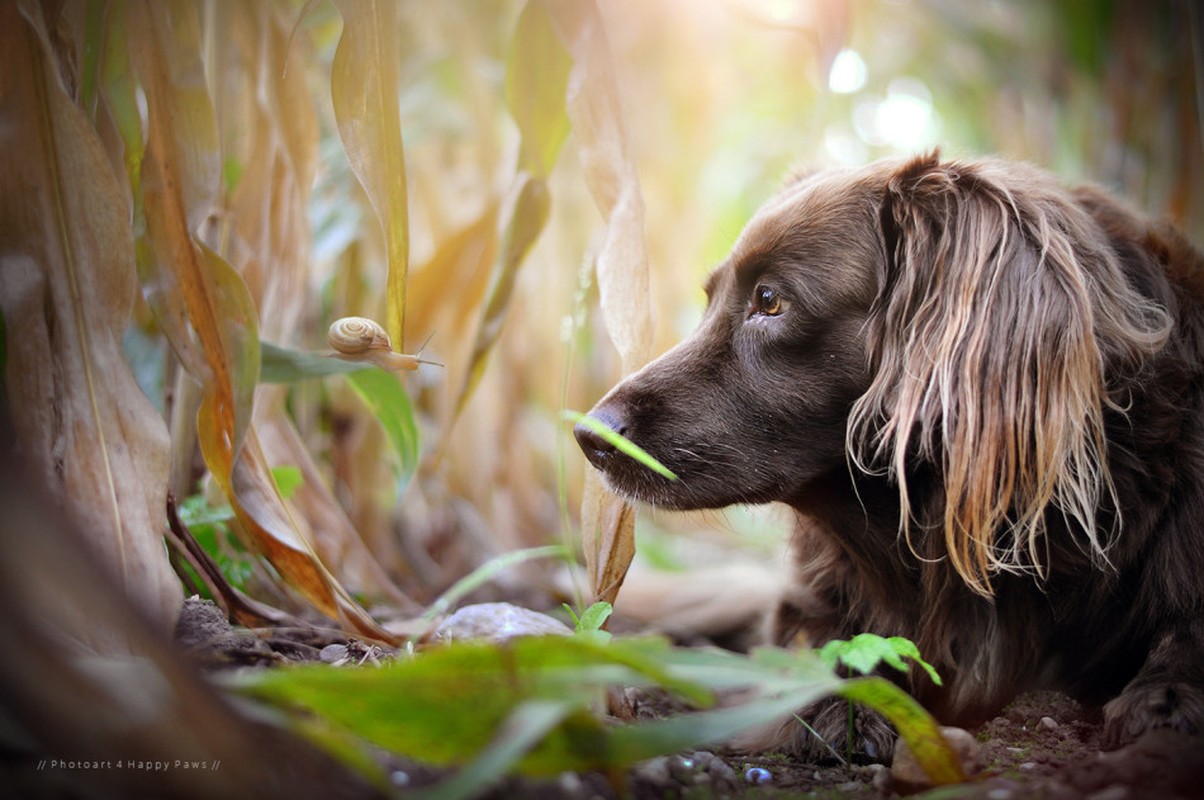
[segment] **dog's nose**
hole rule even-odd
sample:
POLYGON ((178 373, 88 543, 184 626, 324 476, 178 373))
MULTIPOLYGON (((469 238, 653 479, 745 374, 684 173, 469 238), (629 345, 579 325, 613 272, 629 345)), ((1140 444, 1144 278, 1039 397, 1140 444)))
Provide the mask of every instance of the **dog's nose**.
MULTIPOLYGON (((574 426, 574 435, 585 456, 596 469, 605 470, 617 449, 583 419, 574 426)), ((604 406, 590 412, 589 417, 594 421, 621 435, 625 434, 625 427, 618 415, 604 406)))

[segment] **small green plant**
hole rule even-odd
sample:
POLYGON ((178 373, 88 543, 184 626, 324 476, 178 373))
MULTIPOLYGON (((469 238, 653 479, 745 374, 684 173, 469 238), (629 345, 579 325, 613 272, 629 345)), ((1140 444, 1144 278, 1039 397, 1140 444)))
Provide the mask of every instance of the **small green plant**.
POLYGON ((428 793, 446 800, 474 795, 504 774, 555 775, 567 770, 616 772, 647 758, 725 742, 740 731, 763 725, 835 693, 872 707, 891 720, 936 784, 965 780, 960 766, 934 721, 908 694, 881 677, 840 678, 812 652, 764 648, 745 654, 673 646, 661 637, 616 637, 604 643, 583 634, 597 633, 610 608, 598 603, 575 617, 579 636, 521 637, 503 644, 475 641, 446 643, 370 669, 331 669, 324 664, 242 673, 228 677, 228 688, 285 712, 285 717, 327 746, 336 733, 436 765, 460 768, 428 793), (595 713, 606 693, 618 687, 660 687, 697 709, 660 719, 611 724, 595 713), (734 704, 716 704, 716 696, 736 692, 744 699, 734 704))
POLYGON ((818 650, 818 657, 833 670, 840 664, 862 675, 867 675, 884 663, 901 672, 910 671, 904 658, 912 660, 921 666, 937 686, 942 685, 940 677, 933 666, 923 660, 916 645, 905 637, 882 637, 875 634, 862 633, 849 640, 831 640, 818 650))
MULTIPOLYGON (((202 492, 186 497, 178 509, 179 518, 197 542, 213 559, 230 585, 236 589, 243 590, 254 571, 254 555, 250 553, 239 538, 230 528, 230 523, 234 518, 234 511, 228 503, 212 504, 202 492)), ((299 467, 293 466, 281 466, 272 469, 272 476, 282 497, 286 499, 291 498, 304 481, 299 467)), ((195 584, 203 590, 204 582, 197 580, 195 584)))
POLYGON ((579 617, 567 602, 563 606, 573 621, 576 635, 580 638, 586 638, 596 643, 603 644, 611 640, 612 635, 602 628, 613 612, 613 606, 606 602, 598 602, 585 609, 579 617))
MULTIPOLYGON (((933 666, 923 660, 915 643, 904 637, 883 637, 869 633, 863 633, 846 640, 831 640, 816 652, 820 660, 834 670, 840 665, 861 675, 868 675, 884 663, 901 672, 909 672, 909 667, 904 658, 910 659, 920 665, 936 685, 942 685, 941 679, 933 666)), ((850 698, 848 705, 848 727, 846 737, 846 758, 851 761, 854 732, 854 704, 850 698)), ((815 735, 815 731, 800 719, 803 724, 815 735)))

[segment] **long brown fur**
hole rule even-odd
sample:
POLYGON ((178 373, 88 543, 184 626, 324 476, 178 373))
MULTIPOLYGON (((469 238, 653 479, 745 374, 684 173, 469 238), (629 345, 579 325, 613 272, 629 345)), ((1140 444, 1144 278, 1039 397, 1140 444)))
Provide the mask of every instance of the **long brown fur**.
POLYGON ((1163 344, 1171 326, 1168 314, 1125 283, 1118 260, 1102 241, 1091 218, 1065 195, 1017 165, 980 165, 963 176, 957 167, 936 168, 922 160, 893 176, 887 186, 884 228, 892 232, 883 290, 870 314, 867 335, 870 363, 877 366, 869 390, 854 404, 849 421, 848 449, 858 467, 869 473, 879 468, 898 483, 904 535, 909 535, 912 507, 906 475, 912 451, 940 465, 944 487, 943 532, 950 562, 969 587, 988 596, 993 572, 1030 570, 1043 575, 1045 515, 1053 507, 1074 520, 1085 537, 1084 549, 1105 564, 1110 530, 1098 531, 1096 515, 1101 503, 1116 509, 1115 491, 1105 457, 1104 408, 1111 403, 1105 383, 1106 363, 1139 364, 1163 344))
MULTIPOLYGON (((790 182, 752 218, 727 260, 708 279, 708 311, 694 335, 614 389, 591 412, 674 470, 680 480, 669 482, 625 457, 586 429, 577 432, 584 451, 612 487, 634 498, 677 509, 782 501, 797 511, 795 580, 771 618, 773 641, 821 643, 865 631, 911 637, 946 679, 939 688, 917 673, 906 678, 911 691, 946 722, 965 724, 995 713, 1021 689, 1055 685, 1105 707, 1109 745, 1119 745, 1154 727, 1204 730, 1204 257, 1171 226, 1149 221, 1096 188, 1067 189, 1036 167, 994 160, 948 161, 936 154, 854 170, 808 174, 790 182)), ((856 720, 860 747, 870 758, 889 756, 892 734, 882 721, 863 714, 856 720)), ((813 729, 840 746, 848 720, 823 706, 809 710, 813 729)), ((804 727, 789 723, 776 734, 808 755, 825 752, 804 727)))

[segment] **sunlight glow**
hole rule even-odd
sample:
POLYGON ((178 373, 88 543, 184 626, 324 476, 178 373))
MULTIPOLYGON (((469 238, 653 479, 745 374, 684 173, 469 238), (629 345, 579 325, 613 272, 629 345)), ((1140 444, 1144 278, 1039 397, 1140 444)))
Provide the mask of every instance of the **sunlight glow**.
POLYGON ((847 94, 858 91, 865 85, 867 76, 867 68, 865 62, 855 50, 845 49, 840 51, 833 61, 828 78, 829 89, 834 93, 847 94))
POLYGON ((794 0, 771 0, 763 5, 764 11, 769 18, 780 23, 787 23, 794 22, 800 17, 800 4, 794 0))
POLYGON ((904 77, 893 80, 884 99, 868 99, 858 104, 853 110, 853 122, 856 133, 864 142, 872 146, 889 146, 902 151, 913 151, 934 144, 939 134, 939 120, 933 108, 931 93, 923 82, 917 79, 904 77))

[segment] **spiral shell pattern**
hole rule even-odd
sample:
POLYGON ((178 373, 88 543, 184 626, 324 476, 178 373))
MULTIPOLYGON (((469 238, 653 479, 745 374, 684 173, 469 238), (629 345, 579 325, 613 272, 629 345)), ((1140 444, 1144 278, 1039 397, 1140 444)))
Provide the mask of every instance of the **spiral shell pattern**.
POLYGON ((361 317, 343 317, 332 323, 328 331, 328 344, 338 353, 346 355, 360 355, 375 350, 392 351, 390 338, 382 327, 373 320, 361 317))

